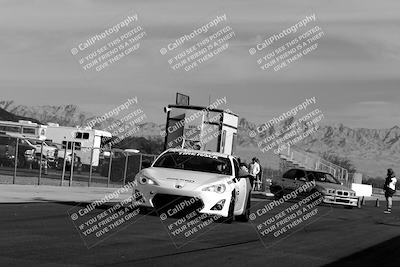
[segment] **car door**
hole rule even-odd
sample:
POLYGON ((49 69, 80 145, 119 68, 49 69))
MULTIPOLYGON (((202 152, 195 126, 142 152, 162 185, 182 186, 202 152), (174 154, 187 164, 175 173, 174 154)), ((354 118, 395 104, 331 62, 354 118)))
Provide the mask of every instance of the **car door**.
POLYGON ((299 169, 296 172, 294 182, 294 189, 296 189, 304 185, 308 181, 307 177, 307 173, 303 170, 299 169))
MULTIPOLYGON (((248 196, 248 193, 250 188, 250 184, 249 179, 244 178, 238 179, 239 178, 234 178, 236 195, 235 200, 235 206, 234 210, 236 211, 241 209, 245 207, 248 196)), ((238 177, 239 171, 239 165, 236 159, 234 157, 233 159, 234 177, 238 177)))
POLYGON ((296 169, 292 169, 283 174, 280 183, 280 185, 284 191, 288 192, 294 190, 296 187, 296 179, 295 181, 297 171, 296 169))

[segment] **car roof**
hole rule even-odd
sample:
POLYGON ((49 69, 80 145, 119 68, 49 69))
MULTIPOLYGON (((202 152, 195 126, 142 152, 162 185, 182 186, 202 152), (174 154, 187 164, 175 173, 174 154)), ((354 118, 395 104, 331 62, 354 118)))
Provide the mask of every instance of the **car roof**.
POLYGON ((232 157, 231 155, 217 152, 214 152, 201 150, 185 149, 172 148, 165 151, 168 152, 189 152, 194 153, 205 154, 219 157, 228 158, 232 157))

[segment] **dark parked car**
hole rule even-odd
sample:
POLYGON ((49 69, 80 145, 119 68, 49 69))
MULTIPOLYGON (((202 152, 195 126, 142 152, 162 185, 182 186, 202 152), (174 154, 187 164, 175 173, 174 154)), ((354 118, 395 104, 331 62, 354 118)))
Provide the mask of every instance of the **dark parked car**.
POLYGON ((307 182, 315 181, 315 187, 309 188, 306 194, 312 193, 318 191, 323 195, 323 202, 325 203, 342 205, 348 207, 357 207, 358 199, 353 190, 344 186, 335 178, 330 173, 313 170, 295 169, 291 169, 284 173, 282 177, 277 179, 273 179, 270 188, 271 193, 278 197, 282 197, 283 195, 291 192, 302 186, 307 182))

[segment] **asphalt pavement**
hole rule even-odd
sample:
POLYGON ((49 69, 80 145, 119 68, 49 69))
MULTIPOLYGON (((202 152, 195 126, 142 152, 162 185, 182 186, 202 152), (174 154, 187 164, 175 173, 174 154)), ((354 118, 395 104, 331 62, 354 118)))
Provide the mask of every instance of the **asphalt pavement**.
MULTIPOLYGON (((319 207, 325 215, 310 223, 300 225, 295 232, 282 238, 261 239, 254 223, 233 222, 232 224, 216 223, 206 232, 178 248, 167 227, 169 220, 162 222, 156 214, 145 215, 139 214, 134 222, 120 229, 97 244, 89 248, 70 217, 70 211, 78 203, 56 203, 52 202, 30 203, 0 204, 0 262, 2 266, 215 266, 333 266, 399 266, 400 256, 397 252, 400 242, 400 203, 396 203, 391 215, 383 215, 383 207, 376 208, 371 200, 361 209, 345 209, 341 207, 319 207)), ((253 212, 272 201, 269 199, 253 199, 253 212)), ((110 207, 103 206, 93 211, 99 213, 110 207)))

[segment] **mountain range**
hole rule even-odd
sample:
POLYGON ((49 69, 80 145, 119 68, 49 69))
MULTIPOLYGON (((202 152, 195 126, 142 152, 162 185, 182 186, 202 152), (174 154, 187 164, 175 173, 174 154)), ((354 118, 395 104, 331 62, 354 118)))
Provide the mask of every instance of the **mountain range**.
MULTIPOLYGON (((391 168, 396 169, 400 168, 400 127, 394 126, 389 129, 380 129, 352 128, 339 123, 332 125, 322 125, 317 132, 305 138, 295 145, 296 147, 307 152, 321 155, 325 152, 333 153, 339 156, 349 158, 359 172, 372 177, 384 176, 387 168, 391 168)), ((54 106, 42 106, 30 107, 22 105, 17 105, 12 101, 0 101, 0 120, 12 120, 12 115, 17 119, 22 119, 31 118, 42 123, 53 122, 66 126, 83 126, 97 116, 80 110, 76 105, 54 106)), ((242 117, 239 122, 238 133, 238 141, 237 154, 243 159, 248 161, 254 156, 259 158, 263 166, 267 166, 275 169, 279 167, 279 158, 270 151, 264 153, 257 147, 258 142, 282 126, 270 127, 269 130, 253 138, 249 137, 249 132, 253 130, 256 131, 258 125, 249 121, 242 117)), ((134 134, 137 137, 144 137, 149 140, 162 144, 163 138, 160 133, 166 126, 148 122, 140 124, 140 131, 134 134)), ((106 129, 107 126, 119 120, 111 118, 94 127, 100 129, 106 129)), ((119 121, 122 125, 127 124, 119 121)), ((287 124, 287 120, 283 124, 287 124)))
MULTIPOLYGON (((351 161, 358 171, 368 176, 375 177, 384 177, 386 173, 386 168, 400 169, 400 127, 394 126, 389 129, 378 129, 356 128, 348 127, 340 123, 332 125, 321 125, 318 131, 297 143, 296 147, 306 152, 321 155, 326 152, 347 158, 351 161)), ((249 131, 256 130, 258 125, 247 121, 245 118, 240 118, 238 140, 239 147, 254 147, 257 152, 257 143, 271 133, 264 133, 264 136, 259 136, 255 138, 249 137, 249 131)), ((271 153, 263 153, 264 157, 271 153)), ((271 126, 270 131, 275 131, 271 126)))

